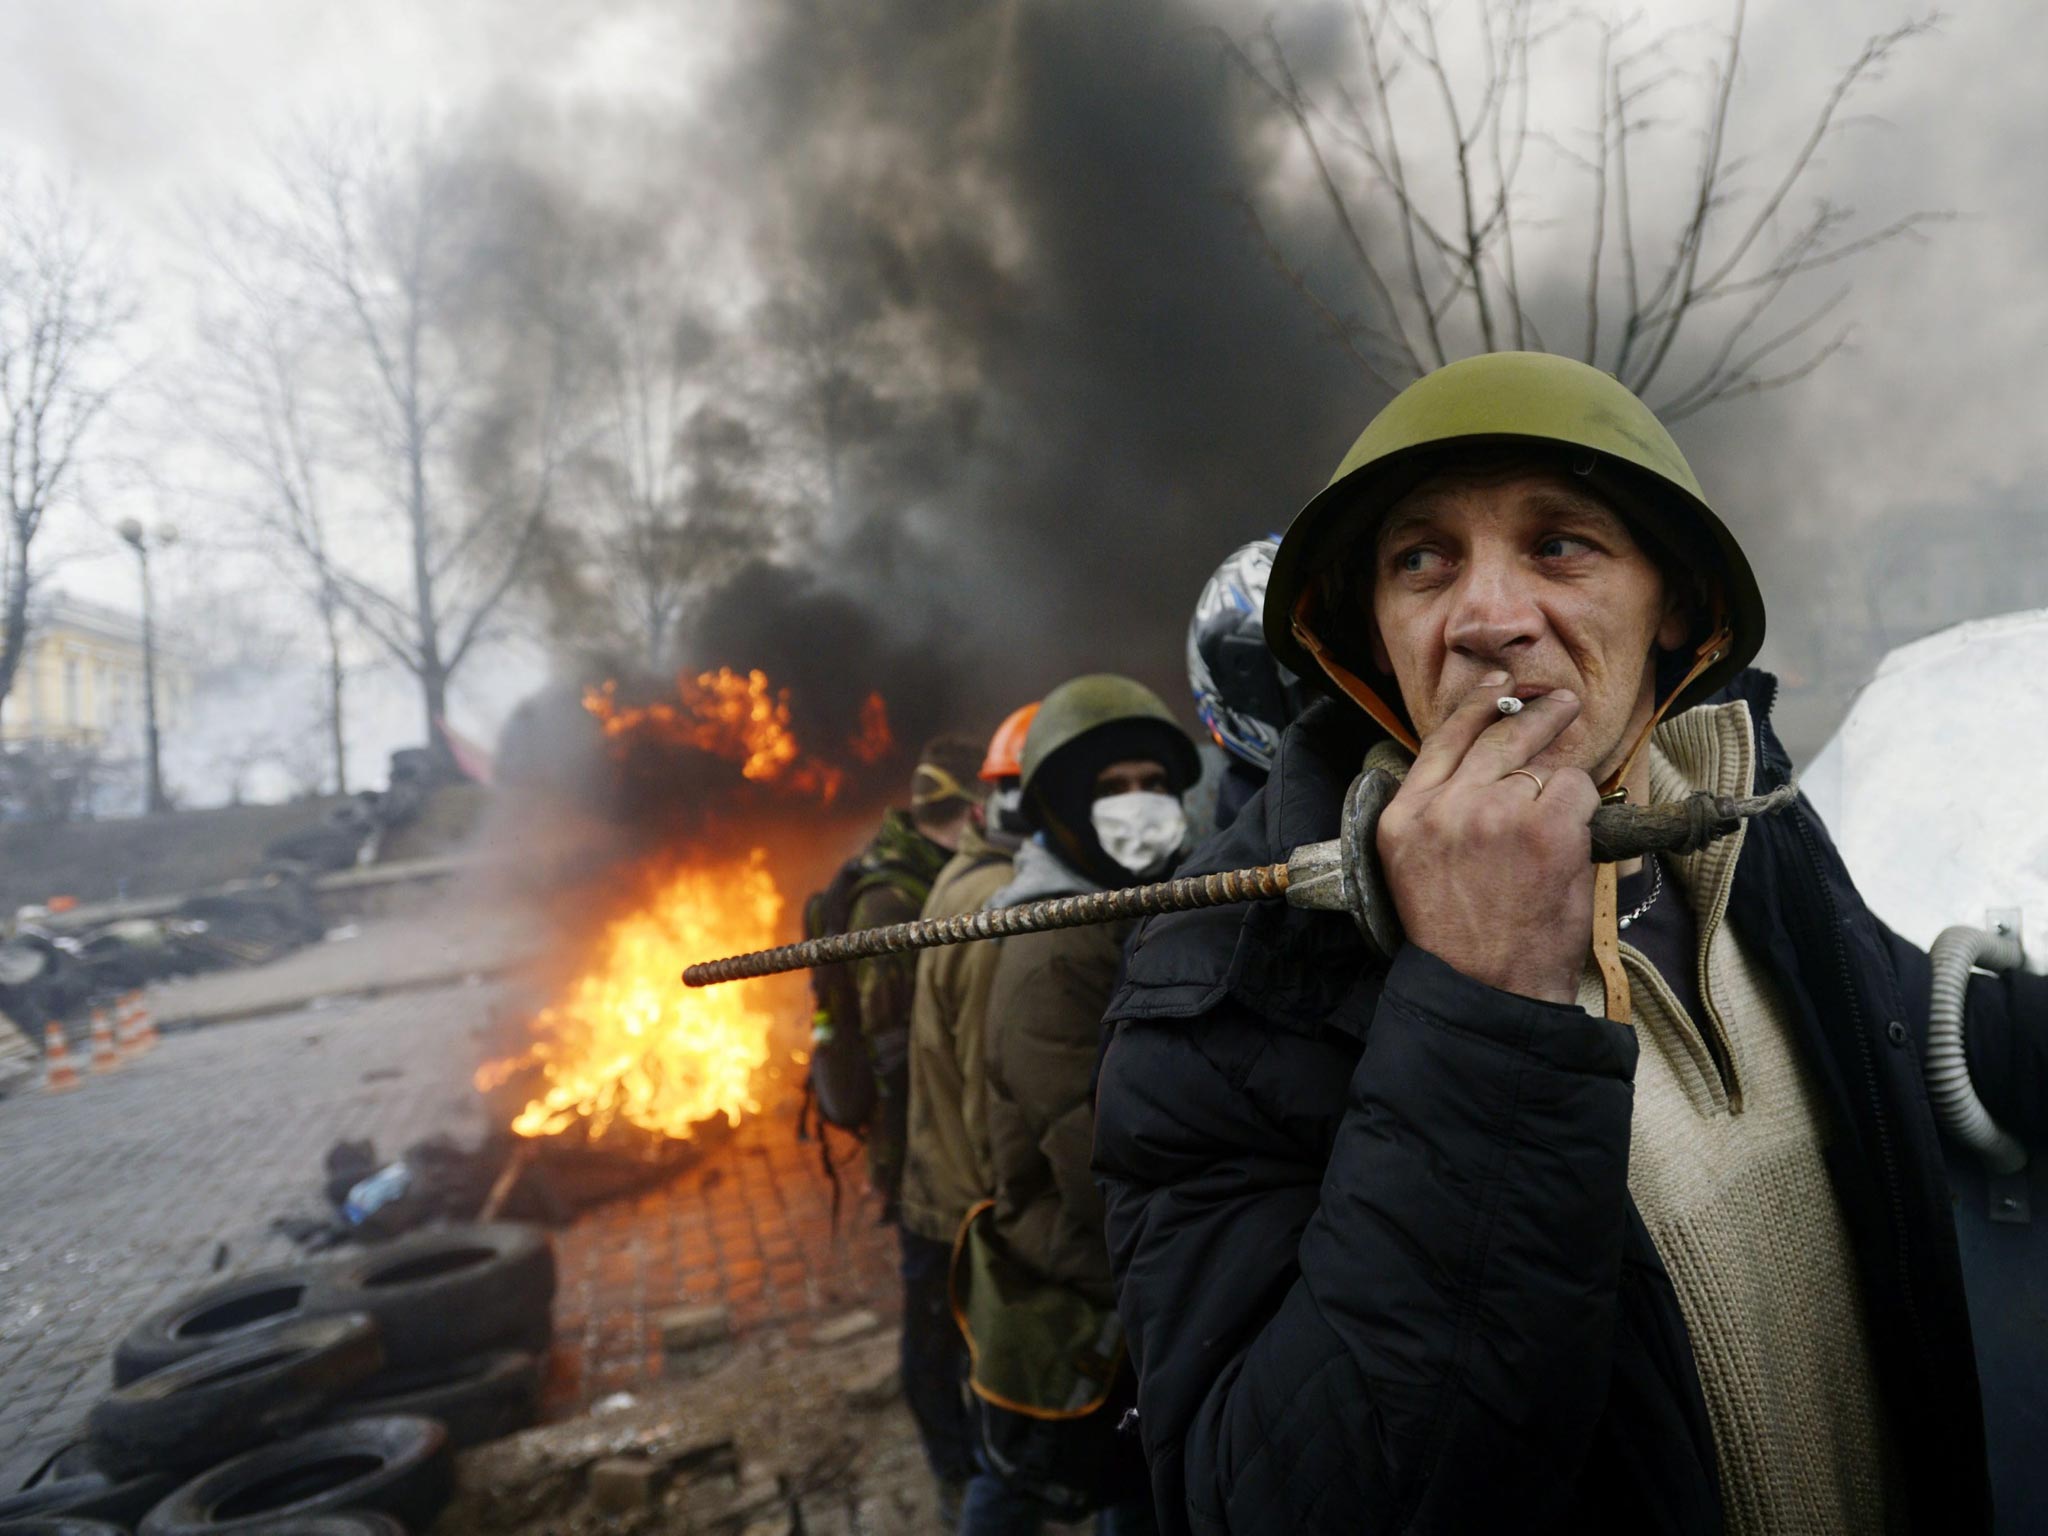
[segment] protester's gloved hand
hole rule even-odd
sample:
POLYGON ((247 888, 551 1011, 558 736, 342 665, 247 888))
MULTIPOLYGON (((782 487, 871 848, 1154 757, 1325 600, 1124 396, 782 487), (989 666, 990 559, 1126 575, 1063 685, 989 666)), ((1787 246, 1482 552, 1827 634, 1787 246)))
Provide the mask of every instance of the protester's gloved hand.
POLYGON ((1544 787, 1522 773, 1574 721, 1581 707, 1575 695, 1563 689, 1528 701, 1518 714, 1502 716, 1496 704, 1510 677, 1494 672, 1423 742, 1415 764, 1378 822, 1377 843, 1382 869, 1408 939, 1476 981, 1523 996, 1568 1004, 1575 999, 1591 931, 1594 882, 1589 825, 1600 795, 1586 771, 1565 765, 1536 768, 1544 787))

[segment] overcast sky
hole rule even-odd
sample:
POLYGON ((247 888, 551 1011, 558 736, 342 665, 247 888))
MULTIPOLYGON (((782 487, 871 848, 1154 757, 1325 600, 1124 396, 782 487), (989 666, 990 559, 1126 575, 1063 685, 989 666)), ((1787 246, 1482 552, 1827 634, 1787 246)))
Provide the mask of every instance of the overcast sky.
MULTIPOLYGON (((1702 479, 1736 530, 1759 538, 1794 521, 1810 531, 1806 558, 1762 570, 1767 597, 1789 621, 1874 605, 1925 568, 1911 547, 1871 556, 1869 530, 1921 511, 1919 540, 1977 540, 1990 567, 2017 520, 2035 522, 2048 466, 2048 298, 2041 279, 2048 250, 2048 204, 2039 196, 2048 114, 2035 74, 2048 49, 2048 8, 2013 3, 1968 7, 1911 50, 1864 101, 1869 118, 1830 149, 1819 185, 1873 215, 1943 207, 1964 216, 1919 244, 1886 250, 1855 272, 1855 348, 1798 391, 1721 408, 1683 430, 1702 479)), ((15 0, 0 9, 0 150, 19 161, 77 175, 167 295, 183 209, 221 196, 256 172, 258 147, 294 122, 334 115, 457 117, 506 91, 553 104, 561 159, 576 159, 578 113, 638 103, 685 112, 729 71, 746 0, 662 3, 496 0, 15 0)), ((1766 156, 1802 125, 1807 108, 1868 30, 1913 14, 1868 0, 1764 0, 1751 8, 1741 131, 1749 147, 1766 156)), ((71 541, 106 553, 68 565, 62 579, 71 589, 128 602, 132 572, 100 531, 75 527, 71 541)), ((486 733, 540 663, 526 654, 504 675, 472 683, 470 728, 486 733)), ((1188 6, 1189 29, 1208 18, 1247 34, 1267 12, 1217 0, 1188 6)), ((1325 467, 1316 464, 1245 521, 1279 527, 1325 467)), ((2034 602, 2048 602, 2043 572, 2006 573, 2006 584, 2034 582, 2034 602)), ((157 324, 170 345, 182 316, 170 297, 157 324)), ((1727 7, 1685 1, 1705 23, 1723 24, 1727 7)))

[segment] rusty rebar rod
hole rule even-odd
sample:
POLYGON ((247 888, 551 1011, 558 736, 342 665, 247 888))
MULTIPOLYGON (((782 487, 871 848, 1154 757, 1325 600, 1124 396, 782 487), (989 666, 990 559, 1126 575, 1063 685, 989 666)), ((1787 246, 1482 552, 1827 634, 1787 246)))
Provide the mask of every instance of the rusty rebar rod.
MULTIPOLYGON (((1384 950, 1400 932, 1378 880, 1373 851, 1377 815, 1398 785, 1389 775, 1376 772, 1362 775, 1347 799, 1346 836, 1296 848, 1285 862, 1082 895, 1053 898, 1006 908, 860 930, 691 965, 682 974, 686 986, 700 987, 837 963, 970 942, 1281 897, 1300 908, 1349 912, 1384 950)), ((1744 820, 1791 803, 1797 788, 1789 784, 1765 795, 1742 798, 1701 793, 1658 806, 1607 805, 1595 810, 1591 823, 1594 862, 1617 862, 1647 854, 1693 852, 1734 831, 1744 820)))
POLYGON ((1290 866, 1277 863, 1253 868, 1027 903, 1009 908, 984 910, 943 919, 926 919, 845 933, 689 966, 682 975, 687 986, 699 987, 800 969, 979 940, 1111 922, 1143 916, 1252 901, 1286 894, 1290 866))

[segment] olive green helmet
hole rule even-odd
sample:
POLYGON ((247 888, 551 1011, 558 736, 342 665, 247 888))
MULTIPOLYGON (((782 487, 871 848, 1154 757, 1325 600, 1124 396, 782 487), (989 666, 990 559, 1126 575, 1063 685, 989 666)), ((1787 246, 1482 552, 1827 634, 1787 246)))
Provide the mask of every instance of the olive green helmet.
POLYGON ((1456 449, 1527 446, 1558 453, 1568 468, 1608 494, 1625 516, 1702 579, 1710 609, 1697 658, 1704 665, 1666 705, 1671 713, 1701 702, 1747 666, 1761 646, 1766 622, 1761 593, 1738 542, 1711 509, 1682 452, 1649 408, 1612 376, 1573 359, 1538 353, 1501 351, 1453 362, 1410 385, 1385 406, 1356 440, 1329 483, 1293 520, 1275 557, 1265 604, 1265 636, 1278 661, 1327 690, 1349 693, 1385 724, 1388 718, 1335 678, 1319 652, 1342 669, 1374 675, 1355 624, 1347 634, 1344 616, 1318 612, 1317 578, 1403 494, 1454 460, 1456 449))
POLYGON ((1137 727, 1131 732, 1134 742, 1141 742, 1147 756, 1156 756, 1173 776, 1177 790, 1185 790, 1200 777, 1200 760, 1188 734, 1157 695, 1132 679, 1112 674, 1093 674, 1070 679, 1044 697, 1025 737, 1021 758, 1021 786, 1028 797, 1049 761, 1084 738, 1116 726, 1137 727))

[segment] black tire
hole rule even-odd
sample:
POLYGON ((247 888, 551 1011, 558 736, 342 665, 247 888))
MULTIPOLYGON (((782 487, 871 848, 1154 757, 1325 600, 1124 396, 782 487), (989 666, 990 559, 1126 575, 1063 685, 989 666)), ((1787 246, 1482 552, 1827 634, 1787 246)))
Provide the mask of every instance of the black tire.
POLYGON ((374 1322, 359 1314, 298 1320, 191 1356, 114 1391, 95 1405, 88 1416, 93 1460, 112 1475, 200 1468, 308 1426, 337 1401, 375 1376, 384 1358, 374 1322))
POLYGON ((390 1368, 398 1372, 444 1363, 506 1345, 542 1352, 550 1335, 555 1269, 552 1248, 539 1228, 509 1223, 454 1226, 411 1234, 325 1269, 307 1301, 316 1312, 365 1312, 377 1321, 390 1368))
POLYGON ((107 1522, 64 1516, 30 1517, 19 1520, 0 1521, 0 1536, 127 1536, 124 1528, 107 1522))
POLYGON ((240 1339, 306 1316, 305 1301, 322 1266, 293 1265, 261 1271, 189 1292, 135 1324, 116 1347, 113 1358, 113 1380, 119 1388, 207 1348, 240 1339))
POLYGON ((445 1365, 404 1372, 387 1372, 337 1404, 329 1414, 331 1422, 395 1414, 429 1417, 444 1424, 457 1451, 490 1441, 531 1426, 538 1420, 541 1377, 539 1363, 532 1354, 506 1350, 474 1355, 445 1365))
POLYGON ((36 1437, 15 1446, 0 1462, 0 1499, 91 1468, 86 1456, 82 1429, 36 1437))
POLYGON ((432 1420, 391 1416, 326 1427, 245 1454, 201 1474, 172 1493, 145 1516, 138 1527, 139 1536, 213 1536, 219 1532, 272 1533, 296 1516, 364 1510, 390 1514, 415 1531, 429 1526, 453 1494, 453 1453, 445 1430, 432 1420))
POLYGON ((177 1487, 179 1478, 168 1474, 153 1474, 119 1481, 94 1470, 45 1480, 25 1490, 0 1497, 0 1523, 23 1518, 68 1516, 112 1522, 120 1526, 130 1526, 177 1487))

